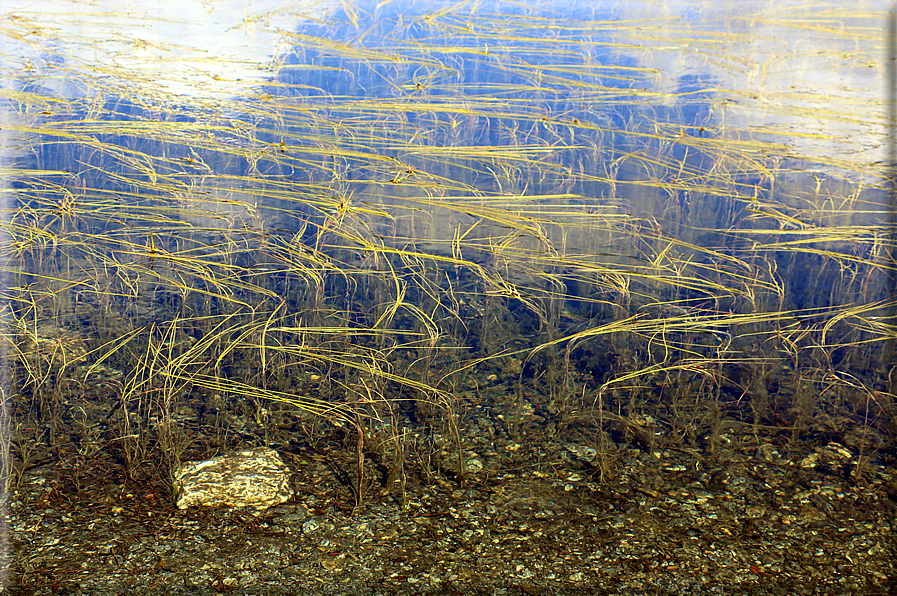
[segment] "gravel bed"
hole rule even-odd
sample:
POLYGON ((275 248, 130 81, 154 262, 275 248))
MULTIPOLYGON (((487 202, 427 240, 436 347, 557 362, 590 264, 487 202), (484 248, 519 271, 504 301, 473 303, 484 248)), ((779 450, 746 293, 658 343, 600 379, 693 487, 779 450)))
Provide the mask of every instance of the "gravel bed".
POLYGON ((294 472, 295 497, 266 511, 192 508, 178 511, 164 482, 130 481, 113 470, 101 471, 79 490, 70 483, 72 461, 49 461, 29 469, 7 507, 14 551, 8 563, 9 593, 39 595, 66 594, 508 594, 894 594, 896 472, 879 461, 868 461, 858 479, 854 475, 856 453, 836 442, 787 450, 747 434, 713 456, 686 448, 651 451, 618 444, 611 477, 601 482, 594 448, 574 442, 575 432, 563 437, 534 436, 531 441, 494 441, 467 455, 483 466, 463 484, 439 474, 430 483, 407 481, 402 495, 373 483, 358 508, 342 472, 351 469, 353 452, 336 443, 279 450, 294 472))

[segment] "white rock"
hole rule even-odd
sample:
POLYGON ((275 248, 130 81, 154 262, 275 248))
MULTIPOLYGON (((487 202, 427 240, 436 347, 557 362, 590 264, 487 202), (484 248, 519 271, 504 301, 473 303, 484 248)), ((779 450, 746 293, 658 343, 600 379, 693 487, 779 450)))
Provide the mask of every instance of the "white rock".
POLYGON ((182 509, 195 505, 204 506, 252 507, 262 510, 284 502, 293 495, 289 482, 291 472, 276 451, 265 448, 249 449, 203 461, 187 462, 181 465, 175 473, 175 480, 178 491, 177 506, 182 509))

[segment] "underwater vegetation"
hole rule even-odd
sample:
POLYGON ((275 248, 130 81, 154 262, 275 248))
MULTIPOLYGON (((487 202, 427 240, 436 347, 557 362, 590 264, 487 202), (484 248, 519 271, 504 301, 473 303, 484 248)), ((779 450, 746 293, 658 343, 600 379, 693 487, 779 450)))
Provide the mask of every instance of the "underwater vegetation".
MULTIPOLYGON (((401 486, 411 454, 428 431, 450 445, 456 457, 442 471, 462 483, 467 475, 463 436, 482 387, 499 380, 508 386, 503 419, 512 437, 532 410, 551 428, 590 426, 599 452, 613 439, 601 430, 612 424, 645 449, 686 442, 714 453, 733 424, 786 435, 791 440, 846 436, 869 459, 884 447, 867 436, 893 436, 896 412, 890 356, 894 334, 888 276, 895 275, 886 172, 880 162, 884 102, 851 86, 791 85, 793 73, 882 72, 883 42, 873 24, 884 16, 817 9, 819 13, 746 11, 726 31, 688 19, 612 13, 564 2, 527 8, 472 2, 413 9, 387 2, 376 5, 340 3, 294 9, 295 26, 277 31, 282 44, 256 81, 210 50, 192 71, 177 65, 187 39, 162 43, 124 34, 98 46, 90 36, 61 39, 58 27, 25 10, 0 16, 0 34, 25 49, 5 58, 2 234, 4 322, 5 478, 14 485, 36 444, 64 445, 79 426, 78 451, 111 450, 131 474, 167 473, 184 458, 244 442, 276 443, 285 427, 307 437, 338 431, 358 458, 352 493, 360 503, 372 479, 364 477, 365 458, 377 457, 389 468, 386 487, 401 486), (787 32, 813 30, 813 52, 770 44, 760 25, 787 32), (100 419, 112 430, 94 433, 100 419)), ((91 24, 98 32, 133 25, 128 15, 72 12, 54 18, 91 24)), ((247 13, 236 29, 264 28, 273 15, 247 13)), ((610 457, 602 462, 602 478, 615 474, 610 457)))

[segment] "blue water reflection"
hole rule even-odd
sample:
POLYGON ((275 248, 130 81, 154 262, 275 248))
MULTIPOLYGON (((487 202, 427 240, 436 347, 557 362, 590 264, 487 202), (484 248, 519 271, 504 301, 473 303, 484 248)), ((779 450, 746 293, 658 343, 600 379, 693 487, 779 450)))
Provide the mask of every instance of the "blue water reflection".
MULTIPOLYGON (((720 401, 743 414, 745 399, 777 425, 784 408, 769 395, 838 394, 845 418, 860 411, 847 395, 858 385, 831 385, 832 370, 848 367, 864 388, 886 386, 888 373, 881 367, 887 243, 881 148, 883 137, 877 3, 847 14, 825 5, 596 4, 591 2, 485 3, 237 4, 170 12, 170 7, 99 11, 59 2, 59 9, 36 13, 23 6, 4 21, 4 127, 16 133, 5 147, 6 274, 3 283, 20 348, 22 379, 33 391, 62 384, 60 368, 86 379, 101 369, 131 388, 151 385, 152 374, 223 395, 276 401, 301 382, 299 369, 313 369, 316 382, 342 366, 340 382, 359 395, 370 377, 443 406, 453 400, 454 382, 472 370, 489 380, 492 360, 504 359, 521 382, 550 384, 543 397, 556 411, 586 408, 587 395, 608 395, 621 410, 631 381, 659 407, 679 399, 720 401), (42 350, 80 335, 79 352, 65 358, 42 350), (164 360, 164 372, 134 373, 164 360), (683 389, 673 400, 668 392, 673 376, 683 389)), ((368 406, 338 410, 347 421, 368 406)))

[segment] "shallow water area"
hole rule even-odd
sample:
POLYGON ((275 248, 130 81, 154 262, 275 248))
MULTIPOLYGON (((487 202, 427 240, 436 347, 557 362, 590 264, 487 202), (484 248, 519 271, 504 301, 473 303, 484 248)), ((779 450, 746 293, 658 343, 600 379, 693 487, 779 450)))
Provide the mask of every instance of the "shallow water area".
POLYGON ((884 4, 769 4, 397 2, 205 3, 174 10, 171 5, 19 4, 0 16, 2 96, 3 397, 0 449, 7 486, 3 590, 15 594, 195 593, 308 594, 885 594, 894 589, 895 401, 889 271, 895 267, 886 149, 884 4), (266 447, 288 466, 292 479, 261 507, 177 507, 178 473, 184 464, 266 447))

